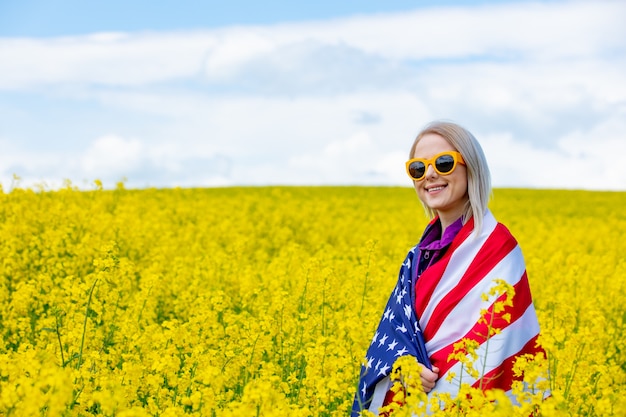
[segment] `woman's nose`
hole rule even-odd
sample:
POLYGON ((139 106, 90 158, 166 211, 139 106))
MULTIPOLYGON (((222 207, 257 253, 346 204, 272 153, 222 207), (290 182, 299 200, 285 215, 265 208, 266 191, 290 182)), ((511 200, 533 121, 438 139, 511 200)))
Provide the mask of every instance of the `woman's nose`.
POLYGON ((428 164, 428 165, 426 168, 425 177, 433 177, 437 174, 432 164, 428 164))

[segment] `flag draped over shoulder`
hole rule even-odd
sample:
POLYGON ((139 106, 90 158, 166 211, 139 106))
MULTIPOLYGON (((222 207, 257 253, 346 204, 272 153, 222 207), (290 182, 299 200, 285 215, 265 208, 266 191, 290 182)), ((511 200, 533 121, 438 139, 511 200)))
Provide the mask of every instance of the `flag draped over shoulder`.
POLYGON ((429 367, 433 365, 439 368, 439 379, 431 393, 449 393, 455 398, 461 382, 484 389, 499 388, 509 393, 514 380, 513 363, 518 356, 528 353, 534 354, 542 351, 537 342, 539 327, 532 300, 523 257, 517 242, 505 226, 497 222, 488 210, 484 217, 482 230, 475 232, 472 218, 465 224, 441 259, 426 269, 417 281, 414 273, 419 255, 417 246, 410 251, 401 267, 398 281, 391 295, 366 355, 351 415, 357 417, 361 410, 369 410, 376 413, 389 386, 388 376, 396 359, 405 355, 415 356, 419 361, 429 367), (463 380, 447 380, 448 374, 461 375, 461 364, 457 359, 447 360, 454 349, 454 344, 464 338, 478 342, 478 358, 473 367, 481 372, 477 379, 463 373, 463 380), (486 296, 495 285, 495 279, 502 280, 515 289, 512 304, 501 311, 494 311, 494 303, 504 299, 505 294, 486 296), (485 313, 493 318, 488 324, 481 320, 485 313), (489 327, 500 329, 497 334, 489 335, 489 327))
POLYGON ((352 416, 357 417, 361 410, 376 409, 382 405, 387 388, 384 382, 390 373, 395 360, 402 356, 409 355, 416 357, 421 363, 430 365, 424 342, 413 305, 414 296, 413 273, 413 261, 416 256, 417 247, 414 247, 408 254, 401 267, 398 281, 386 305, 383 315, 366 354, 365 363, 362 367, 358 390, 355 396, 352 412, 352 416), (381 382, 386 387, 376 390, 376 385, 381 382))

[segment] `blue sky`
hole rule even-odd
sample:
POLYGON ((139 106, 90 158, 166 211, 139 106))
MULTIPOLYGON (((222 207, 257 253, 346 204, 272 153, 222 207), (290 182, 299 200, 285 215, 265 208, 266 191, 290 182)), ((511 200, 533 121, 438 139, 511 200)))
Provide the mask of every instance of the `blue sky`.
POLYGON ((67 178, 80 188, 91 188, 96 178, 110 187, 123 178, 129 187, 211 186, 283 184, 337 184, 410 185, 402 166, 415 134, 430 120, 443 118, 459 122, 475 134, 485 150, 496 187, 564 188, 626 190, 626 75, 626 4, 620 1, 449 2, 369 1, 329 2, 162 2, 0 1, 0 183, 8 190, 17 174, 23 186, 59 187, 67 178), (607 163, 607 155, 618 155, 616 163, 607 163))
POLYGON ((233 25, 262 25, 293 21, 306 21, 385 12, 399 12, 435 5, 474 5, 488 2, 461 0, 423 0, 418 2, 407 0, 357 0, 301 2, 268 0, 264 1, 236 0, 225 1, 205 0, 183 0, 173 1, 135 0, 131 1, 115 0, 97 2, 80 0, 1 0, 0 5, 0 36, 47 36, 76 35, 100 31, 182 30, 210 28, 233 25))

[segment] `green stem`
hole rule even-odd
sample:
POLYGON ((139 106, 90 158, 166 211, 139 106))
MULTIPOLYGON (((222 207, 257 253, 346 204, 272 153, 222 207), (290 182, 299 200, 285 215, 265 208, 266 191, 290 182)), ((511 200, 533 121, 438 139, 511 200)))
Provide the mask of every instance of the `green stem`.
POLYGON ((82 357, 84 346, 85 337, 88 318, 88 313, 93 294, 96 285, 98 281, 98 278, 96 278, 90 290, 90 291, 86 308, 85 318, 83 327, 83 331, 81 340, 81 344, 79 352, 78 361, 75 369, 79 369, 82 363, 82 357))
POLYGON ((480 381, 479 388, 481 391, 483 387, 484 377, 486 369, 487 357, 489 350, 489 344, 491 337, 491 332, 493 328, 493 322, 495 314, 492 310, 489 326, 487 330, 487 339, 485 343, 485 357, 483 361, 482 371, 480 377, 480 381))
POLYGON ((360 310, 359 312, 359 316, 361 316, 364 306, 364 302, 367 291, 367 283, 369 276, 370 268, 371 256, 373 252, 376 242, 373 242, 368 252, 367 267, 364 282, 362 297, 360 310))
POLYGON ((62 367, 65 367, 66 363, 65 362, 64 356, 62 343, 60 333, 59 319, 58 312, 55 316, 56 326, 56 333, 60 348, 60 352, 62 361, 61 360, 62 367))
POLYGON ((572 363, 572 369, 570 373, 567 377, 566 385, 564 391, 564 397, 566 400, 569 398, 571 386, 575 376, 577 369, 577 365, 580 361, 580 357, 581 357, 585 347, 585 343, 582 343, 578 348, 576 356, 576 360, 572 363))

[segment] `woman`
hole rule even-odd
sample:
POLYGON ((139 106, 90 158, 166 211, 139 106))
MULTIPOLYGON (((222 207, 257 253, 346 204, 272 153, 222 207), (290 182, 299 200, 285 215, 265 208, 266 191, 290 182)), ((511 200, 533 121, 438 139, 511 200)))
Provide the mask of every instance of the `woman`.
POLYGON ((457 359, 448 360, 455 343, 463 339, 477 342, 477 358, 474 368, 481 371, 478 377, 465 376, 461 381, 482 389, 501 388, 511 396, 511 385, 516 378, 512 370, 515 359, 521 355, 543 352, 537 341, 539 328, 529 289, 524 260, 517 242, 505 227, 494 219, 487 206, 491 190, 490 173, 481 147, 472 134, 458 124, 438 121, 428 125, 419 133, 412 146, 406 168, 419 198, 431 220, 417 246, 410 250, 400 270, 398 282, 391 295, 366 356, 352 410, 352 416, 357 416, 364 409, 375 413, 394 398, 389 377, 394 361, 405 355, 412 355, 422 364, 421 381, 425 393, 450 393, 454 398, 460 386, 459 380, 446 378, 449 374, 460 375, 463 364, 457 359), (504 280, 514 292, 512 304, 502 309, 493 307, 498 302, 501 306, 508 295, 492 294, 496 279, 504 280))

